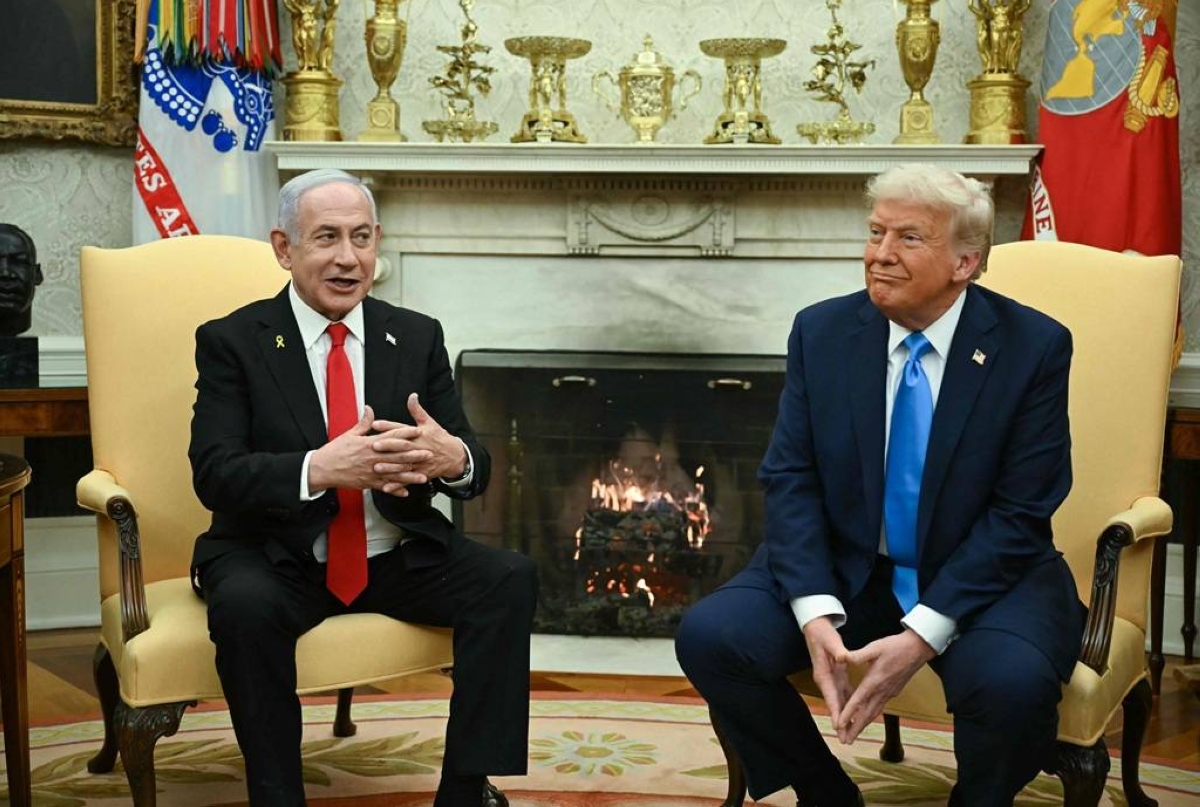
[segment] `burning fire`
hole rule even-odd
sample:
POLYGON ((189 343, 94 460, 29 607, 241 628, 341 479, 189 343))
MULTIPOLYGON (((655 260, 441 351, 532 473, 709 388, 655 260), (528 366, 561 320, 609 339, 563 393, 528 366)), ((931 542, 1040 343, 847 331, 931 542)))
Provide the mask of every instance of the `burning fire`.
MULTIPOLYGON (((690 547, 700 549, 712 529, 708 507, 704 500, 705 486, 701 480, 705 466, 698 467, 692 488, 672 492, 661 485, 662 473, 662 455, 655 455, 656 474, 640 479, 633 469, 614 460, 609 462, 607 472, 610 480, 593 479, 591 494, 591 506, 621 512, 636 511, 680 511, 687 518, 686 537, 690 547)), ((580 534, 576 533, 577 559, 580 534)))

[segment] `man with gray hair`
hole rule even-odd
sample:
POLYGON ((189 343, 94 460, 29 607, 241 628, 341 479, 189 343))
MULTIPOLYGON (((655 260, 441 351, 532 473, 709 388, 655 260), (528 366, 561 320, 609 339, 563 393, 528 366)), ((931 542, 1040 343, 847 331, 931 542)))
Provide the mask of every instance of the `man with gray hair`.
POLYGON ((508 802, 484 777, 524 774, 527 760, 529 643, 536 593, 535 566, 526 556, 476 543, 460 533, 430 502, 437 493, 464 500, 484 492, 491 462, 462 412, 438 320, 370 298, 381 231, 371 193, 358 179, 341 171, 321 170, 297 176, 281 188, 279 226, 270 233, 276 259, 292 278, 280 293, 201 326, 196 333, 197 394, 189 453, 197 495, 212 514, 211 528, 196 541, 192 579, 206 601, 217 666, 246 769, 250 807, 298 807, 305 803, 301 759, 301 712, 296 690, 295 646, 299 637, 329 616, 366 611, 453 630, 455 671, 442 772, 434 807, 494 807, 508 802))
POLYGON ((958 779, 949 799, 952 807, 1007 806, 1052 754, 1062 689, 1080 651, 1085 614, 1068 567, 1052 542, 1051 517, 1070 490, 1071 474, 1067 397, 1072 336, 1053 319, 972 283, 985 268, 994 212, 986 188, 977 181, 934 166, 900 165, 870 182, 864 291, 812 305, 795 316, 777 422, 758 475, 766 489, 766 538, 744 571, 688 611, 675 640, 679 660, 743 765, 750 795, 757 800, 790 785, 802 806, 845 807, 864 804, 863 796, 833 756, 787 675, 811 668, 840 742, 852 743, 921 666, 928 663, 940 677, 953 719, 958 779), (856 689, 847 675, 851 665, 867 668, 856 689))

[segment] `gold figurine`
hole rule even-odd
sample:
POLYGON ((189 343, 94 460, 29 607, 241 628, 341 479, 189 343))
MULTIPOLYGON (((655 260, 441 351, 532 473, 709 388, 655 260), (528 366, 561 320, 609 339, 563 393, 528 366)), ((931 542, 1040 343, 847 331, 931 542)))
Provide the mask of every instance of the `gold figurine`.
POLYGON ((582 57, 590 51, 592 43, 583 39, 543 36, 531 36, 507 39, 504 44, 512 55, 529 59, 532 67, 532 75, 529 93, 529 109, 524 115, 519 129, 511 138, 511 142, 562 142, 587 143, 587 138, 579 132, 574 116, 567 110, 566 75, 566 60, 582 57))
POLYGON ((976 144, 999 144, 1022 143, 1026 142, 1025 93, 1030 84, 1018 71, 1023 39, 1023 18, 1032 0, 968 0, 968 8, 976 17, 977 32, 976 43, 982 65, 982 72, 967 84, 970 94, 970 125, 964 142, 976 144))
POLYGON ((452 57, 445 74, 431 77, 429 82, 445 96, 445 119, 423 122, 423 128, 440 142, 448 139, 452 142, 470 142, 484 139, 498 130, 497 124, 489 121, 478 121, 475 116, 475 100, 472 95, 472 88, 485 97, 491 91, 490 77, 494 69, 475 60, 476 54, 488 54, 492 47, 477 43, 476 37, 478 26, 470 15, 476 0, 458 0, 466 20, 461 30, 462 44, 457 46, 438 45, 437 50, 452 57))
MULTIPOLYGON (((676 86, 674 70, 662 56, 654 50, 652 37, 645 35, 643 51, 635 55, 633 61, 622 68, 617 79, 607 69, 593 77, 593 91, 603 99, 608 106, 635 129, 638 144, 652 144, 658 131, 674 117, 673 104, 676 86), (619 99, 604 90, 604 79, 619 90, 619 99)), ((695 70, 687 70, 678 84, 681 93, 680 110, 685 109, 689 99, 701 91, 702 79, 695 70), (683 92, 683 79, 693 79, 693 87, 690 93, 683 92)))
POLYGON ((931 6, 937 0, 903 0, 906 5, 906 17, 897 26, 895 38, 902 72, 911 95, 901 108, 899 133, 893 142, 900 144, 937 144, 940 139, 935 130, 933 108, 924 96, 924 89, 932 74, 940 41, 940 25, 931 15, 931 6))
POLYGON ((825 0, 833 23, 827 32, 827 43, 811 46, 811 52, 819 57, 812 71, 814 78, 805 83, 805 89, 817 96, 817 100, 837 104, 838 111, 833 121, 826 123, 809 123, 797 125, 797 132, 814 144, 821 143, 849 144, 861 142, 865 136, 876 131, 873 122, 853 122, 845 96, 847 82, 856 93, 861 93, 867 77, 867 70, 875 68, 875 61, 851 61, 850 56, 863 46, 846 38, 844 28, 837 17, 837 10, 841 5, 841 0, 825 0))
POLYGON ((699 46, 702 52, 711 57, 725 60, 726 76, 723 97, 724 111, 718 115, 712 134, 704 139, 705 144, 753 143, 760 144, 777 144, 781 142, 771 131, 769 118, 763 111, 763 89, 761 75, 761 59, 779 55, 787 48, 786 40, 755 38, 724 38, 700 41, 699 46))
POLYGON ((282 0, 292 19, 292 40, 299 68, 283 78, 286 89, 284 140, 301 141, 337 141, 342 139, 339 124, 338 90, 342 83, 331 71, 336 27, 336 16, 339 0, 282 0))
POLYGON ((399 142, 407 139, 400 131, 400 106, 390 94, 390 88, 397 76, 403 59, 407 37, 407 23, 398 17, 398 6, 404 0, 375 0, 375 13, 365 24, 366 51, 370 70, 378 89, 376 96, 367 104, 367 127, 358 137, 359 141, 380 142, 399 142))

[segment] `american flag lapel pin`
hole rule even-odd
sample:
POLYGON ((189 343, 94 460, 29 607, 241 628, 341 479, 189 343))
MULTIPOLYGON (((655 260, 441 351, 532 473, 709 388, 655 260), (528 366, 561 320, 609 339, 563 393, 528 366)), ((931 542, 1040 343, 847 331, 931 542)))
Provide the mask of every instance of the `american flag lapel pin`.
POLYGON ((983 366, 986 360, 986 356, 980 349, 976 349, 972 357, 972 361, 981 366, 983 366))
POLYGON ((385 338, 387 342, 393 346, 397 344, 397 340, 392 334, 385 332, 385 338))

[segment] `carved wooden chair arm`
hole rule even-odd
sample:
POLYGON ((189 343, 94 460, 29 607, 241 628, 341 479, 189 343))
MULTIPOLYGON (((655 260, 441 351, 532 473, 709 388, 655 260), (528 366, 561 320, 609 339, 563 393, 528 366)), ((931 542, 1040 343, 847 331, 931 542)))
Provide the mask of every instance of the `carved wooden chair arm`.
POLYGON ((149 628, 149 622, 140 552, 140 537, 135 510, 130 493, 118 484, 109 472, 95 469, 78 481, 76 491, 78 504, 84 508, 108 517, 115 523, 118 532, 120 601, 123 638, 126 643, 149 628))
POLYGON ((1081 661, 1100 675, 1105 671, 1111 643, 1117 596, 1119 565, 1121 550, 1144 539, 1150 539, 1167 534, 1172 526, 1172 511, 1164 501, 1154 495, 1136 499, 1131 508, 1109 519, 1097 542, 1090 611, 1083 639, 1081 661))

